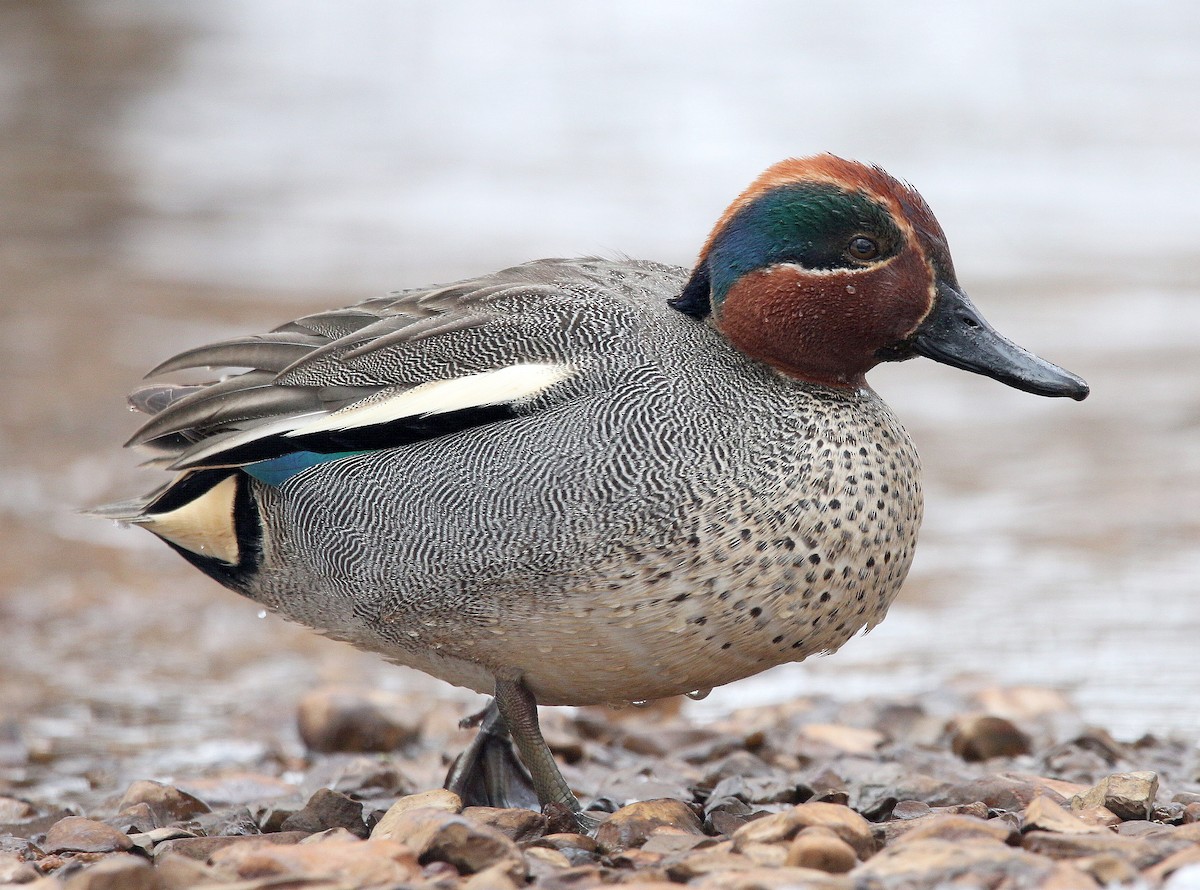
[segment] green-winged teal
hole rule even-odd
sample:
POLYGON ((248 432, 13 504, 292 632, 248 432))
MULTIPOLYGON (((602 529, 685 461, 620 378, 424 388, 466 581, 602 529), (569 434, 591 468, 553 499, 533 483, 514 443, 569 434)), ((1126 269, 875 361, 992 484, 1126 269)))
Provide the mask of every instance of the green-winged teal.
MULTIPOLYGON (((153 416, 132 439, 179 475, 150 497, 100 511, 150 530, 215 580, 294 620, 457 685, 495 695, 484 736, 512 735, 540 800, 580 808, 541 739, 535 706, 631 702, 705 689, 837 647, 881 620, 909 570, 922 513, 918 457, 906 432, 863 377, 877 363, 922 355, 1040 395, 1085 398, 1086 383, 999 336, 959 288, 942 229, 919 194, 879 169, 826 155, 776 164, 755 181, 719 219, 693 270, 632 260, 545 259, 447 286, 410 290, 291 322, 270 332, 192 349, 163 363, 152 374, 194 367, 248 368, 205 385, 151 385, 132 394, 132 405, 153 416)), ((488 759, 476 757, 450 777, 456 788, 487 786, 488 759)))

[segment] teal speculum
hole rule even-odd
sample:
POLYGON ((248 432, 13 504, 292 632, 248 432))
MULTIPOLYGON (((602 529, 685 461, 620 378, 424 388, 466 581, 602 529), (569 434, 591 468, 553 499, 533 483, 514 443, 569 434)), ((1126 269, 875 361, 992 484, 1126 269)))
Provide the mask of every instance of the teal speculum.
POLYGON ((151 496, 95 511, 151 531, 209 576, 265 607, 394 661, 493 696, 477 742, 452 772, 448 783, 474 803, 562 803, 589 822, 541 738, 536 705, 633 702, 706 689, 836 648, 882 620, 909 570, 923 511, 919 461, 906 431, 865 379, 875 364, 923 356, 1044 396, 1086 397, 1084 381, 1018 347, 988 326, 959 285, 942 229, 919 194, 877 168, 822 155, 779 163, 760 176, 721 216, 692 270, 634 260, 540 260, 454 284, 408 291, 297 319, 270 332, 199 347, 160 364, 157 374, 196 367, 232 369, 209 384, 144 386, 130 401, 151 417, 130 442, 177 475, 151 496))

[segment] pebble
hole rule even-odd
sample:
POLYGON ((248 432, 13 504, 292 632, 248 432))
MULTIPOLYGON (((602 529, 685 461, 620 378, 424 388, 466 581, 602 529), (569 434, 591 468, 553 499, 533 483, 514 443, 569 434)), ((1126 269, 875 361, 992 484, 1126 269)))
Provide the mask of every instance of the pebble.
POLYGON ((848 876, 799 867, 782 867, 777 869, 753 868, 732 874, 712 874, 695 882, 690 882, 688 886, 702 890, 799 890, 851 890, 855 886, 848 876))
POLYGON ((168 840, 153 847, 153 854, 156 860, 169 855, 180 856, 200 861, 206 861, 220 850, 232 846, 248 843, 269 843, 277 845, 286 845, 295 844, 307 837, 308 832, 277 832, 261 835, 243 835, 185 838, 168 840))
POLYGON ((146 859, 130 854, 118 854, 107 857, 89 865, 83 870, 72 875, 65 881, 65 890, 163 890, 164 885, 162 877, 146 859))
POLYGON ((515 882, 524 882, 527 871, 525 860, 520 850, 512 840, 494 828, 474 822, 461 815, 431 808, 418 808, 404 811, 395 819, 389 834, 392 839, 412 849, 423 864, 434 861, 450 863, 462 873, 473 874, 498 864, 515 882))
POLYGON ((691 808, 679 800, 671 799, 654 799, 631 804, 618 810, 600 825, 596 832, 596 839, 599 850, 603 853, 609 853, 633 847, 639 847, 655 834, 703 835, 703 830, 699 819, 691 808))
POLYGON ((281 827, 282 831, 303 831, 311 833, 323 832, 330 829, 341 828, 360 838, 366 838, 369 833, 362 816, 363 806, 361 802, 353 800, 346 795, 323 787, 313 795, 301 810, 297 811, 283 821, 281 827))
POLYGON ((146 807, 156 823, 148 828, 167 826, 175 822, 189 820, 198 815, 211 812, 209 805, 198 798, 178 788, 154 781, 140 780, 131 784, 117 805, 118 815, 131 810, 135 807, 146 807))
POLYGON ((463 810, 462 802, 458 795, 450 791, 441 788, 402 797, 397 800, 378 821, 370 833, 373 838, 389 838, 393 836, 397 824, 403 814, 411 810, 422 809, 431 809, 456 814, 463 810))
POLYGON ((47 833, 42 849, 49 853, 75 852, 94 853, 103 853, 130 850, 134 844, 128 835, 104 823, 78 816, 68 816, 54 823, 47 833))
POLYGON ((468 807, 462 810, 462 815, 473 822, 491 827, 518 843, 526 843, 541 837, 546 832, 547 818, 539 812, 517 808, 468 807))
POLYGON ((262 840, 225 847, 211 855, 212 864, 217 873, 229 879, 322 879, 348 883, 352 886, 382 886, 413 881, 422 872, 412 849, 393 841, 378 839, 363 840, 342 833, 311 844, 278 845, 262 840))
POLYGON ((1159 784, 1158 775, 1150 770, 1109 775, 1086 792, 1071 799, 1071 807, 1079 809, 1102 806, 1123 820, 1148 819, 1152 814, 1159 784))
POLYGON ((297 721, 300 737, 310 750, 318 752, 390 752, 416 740, 420 733, 420 723, 414 719, 412 701, 406 697, 382 691, 333 686, 316 689, 305 695, 298 704, 297 721))
POLYGON ((897 844, 910 843, 929 838, 957 841, 991 841, 1002 844, 1014 843, 1018 836, 1014 828, 1001 819, 988 819, 956 814, 931 814, 930 816, 908 822, 904 831, 892 838, 890 843, 897 844))
POLYGON ((33 806, 24 800, 0 795, 0 823, 20 822, 32 818, 37 814, 33 806))
POLYGON ((1049 798, 1042 795, 1031 802, 1022 815, 1022 831, 1038 830, 1061 833, 1075 834, 1105 832, 1106 827, 1095 822, 1086 821, 1049 798))
POLYGON ((857 863, 857 857, 854 849, 830 829, 823 826, 811 826, 802 830, 796 835, 788 846, 785 861, 786 866, 796 866, 831 873, 844 873, 850 871, 857 863))
POLYGON ((875 851, 876 844, 871 825, 866 819, 846 806, 820 802, 810 802, 795 806, 784 811, 748 823, 734 833, 732 838, 733 848, 739 851, 749 843, 775 843, 791 840, 801 829, 816 825, 827 828, 852 847, 859 859, 867 860, 875 851))
POLYGON ((995 886, 1053 888, 1057 890, 1096 890, 1096 885, 1090 876, 1068 864, 1056 862, 1028 851, 987 840, 958 841, 935 838, 925 838, 914 842, 887 847, 853 872, 856 885, 882 890, 948 886, 981 887, 995 886))
POLYGON ((968 762, 978 762, 997 757, 1014 757, 1030 753, 1032 746, 1031 739, 1007 718, 990 715, 973 715, 960 718, 953 723, 951 738, 951 748, 954 753, 968 762))

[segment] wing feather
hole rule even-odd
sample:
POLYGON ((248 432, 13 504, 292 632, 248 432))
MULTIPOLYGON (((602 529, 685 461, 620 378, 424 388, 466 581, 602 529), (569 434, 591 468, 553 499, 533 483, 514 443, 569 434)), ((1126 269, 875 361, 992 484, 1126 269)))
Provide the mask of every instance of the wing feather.
MULTIPOLYGON (((154 450, 175 469, 232 466, 266 460, 303 450, 329 454, 365 448, 392 447, 537 410, 552 404, 561 384, 577 375, 589 349, 607 349, 621 312, 631 313, 604 293, 613 276, 593 268, 606 261, 549 261, 536 262, 450 285, 406 291, 290 321, 265 334, 250 335, 190 349, 158 365, 152 375, 199 367, 246 368, 202 386, 159 384, 134 393, 131 403, 152 415, 128 444, 154 450)), ((667 268, 608 262, 623 275, 639 273, 660 281, 678 273, 667 268)))

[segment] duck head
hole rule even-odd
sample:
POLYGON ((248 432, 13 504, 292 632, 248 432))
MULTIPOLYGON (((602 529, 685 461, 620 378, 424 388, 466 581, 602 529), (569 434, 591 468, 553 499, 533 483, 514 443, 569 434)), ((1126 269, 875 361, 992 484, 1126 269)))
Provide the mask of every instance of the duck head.
POLYGON ((828 155, 783 161, 764 172, 723 214, 706 243, 685 289, 671 306, 698 319, 706 319, 741 351, 792 377, 828 386, 855 387, 865 385, 864 374, 878 363, 922 356, 1040 395, 1084 399, 1090 390, 1084 380, 1034 355, 1001 336, 983 318, 959 286, 943 231, 920 194, 879 169, 828 155))

